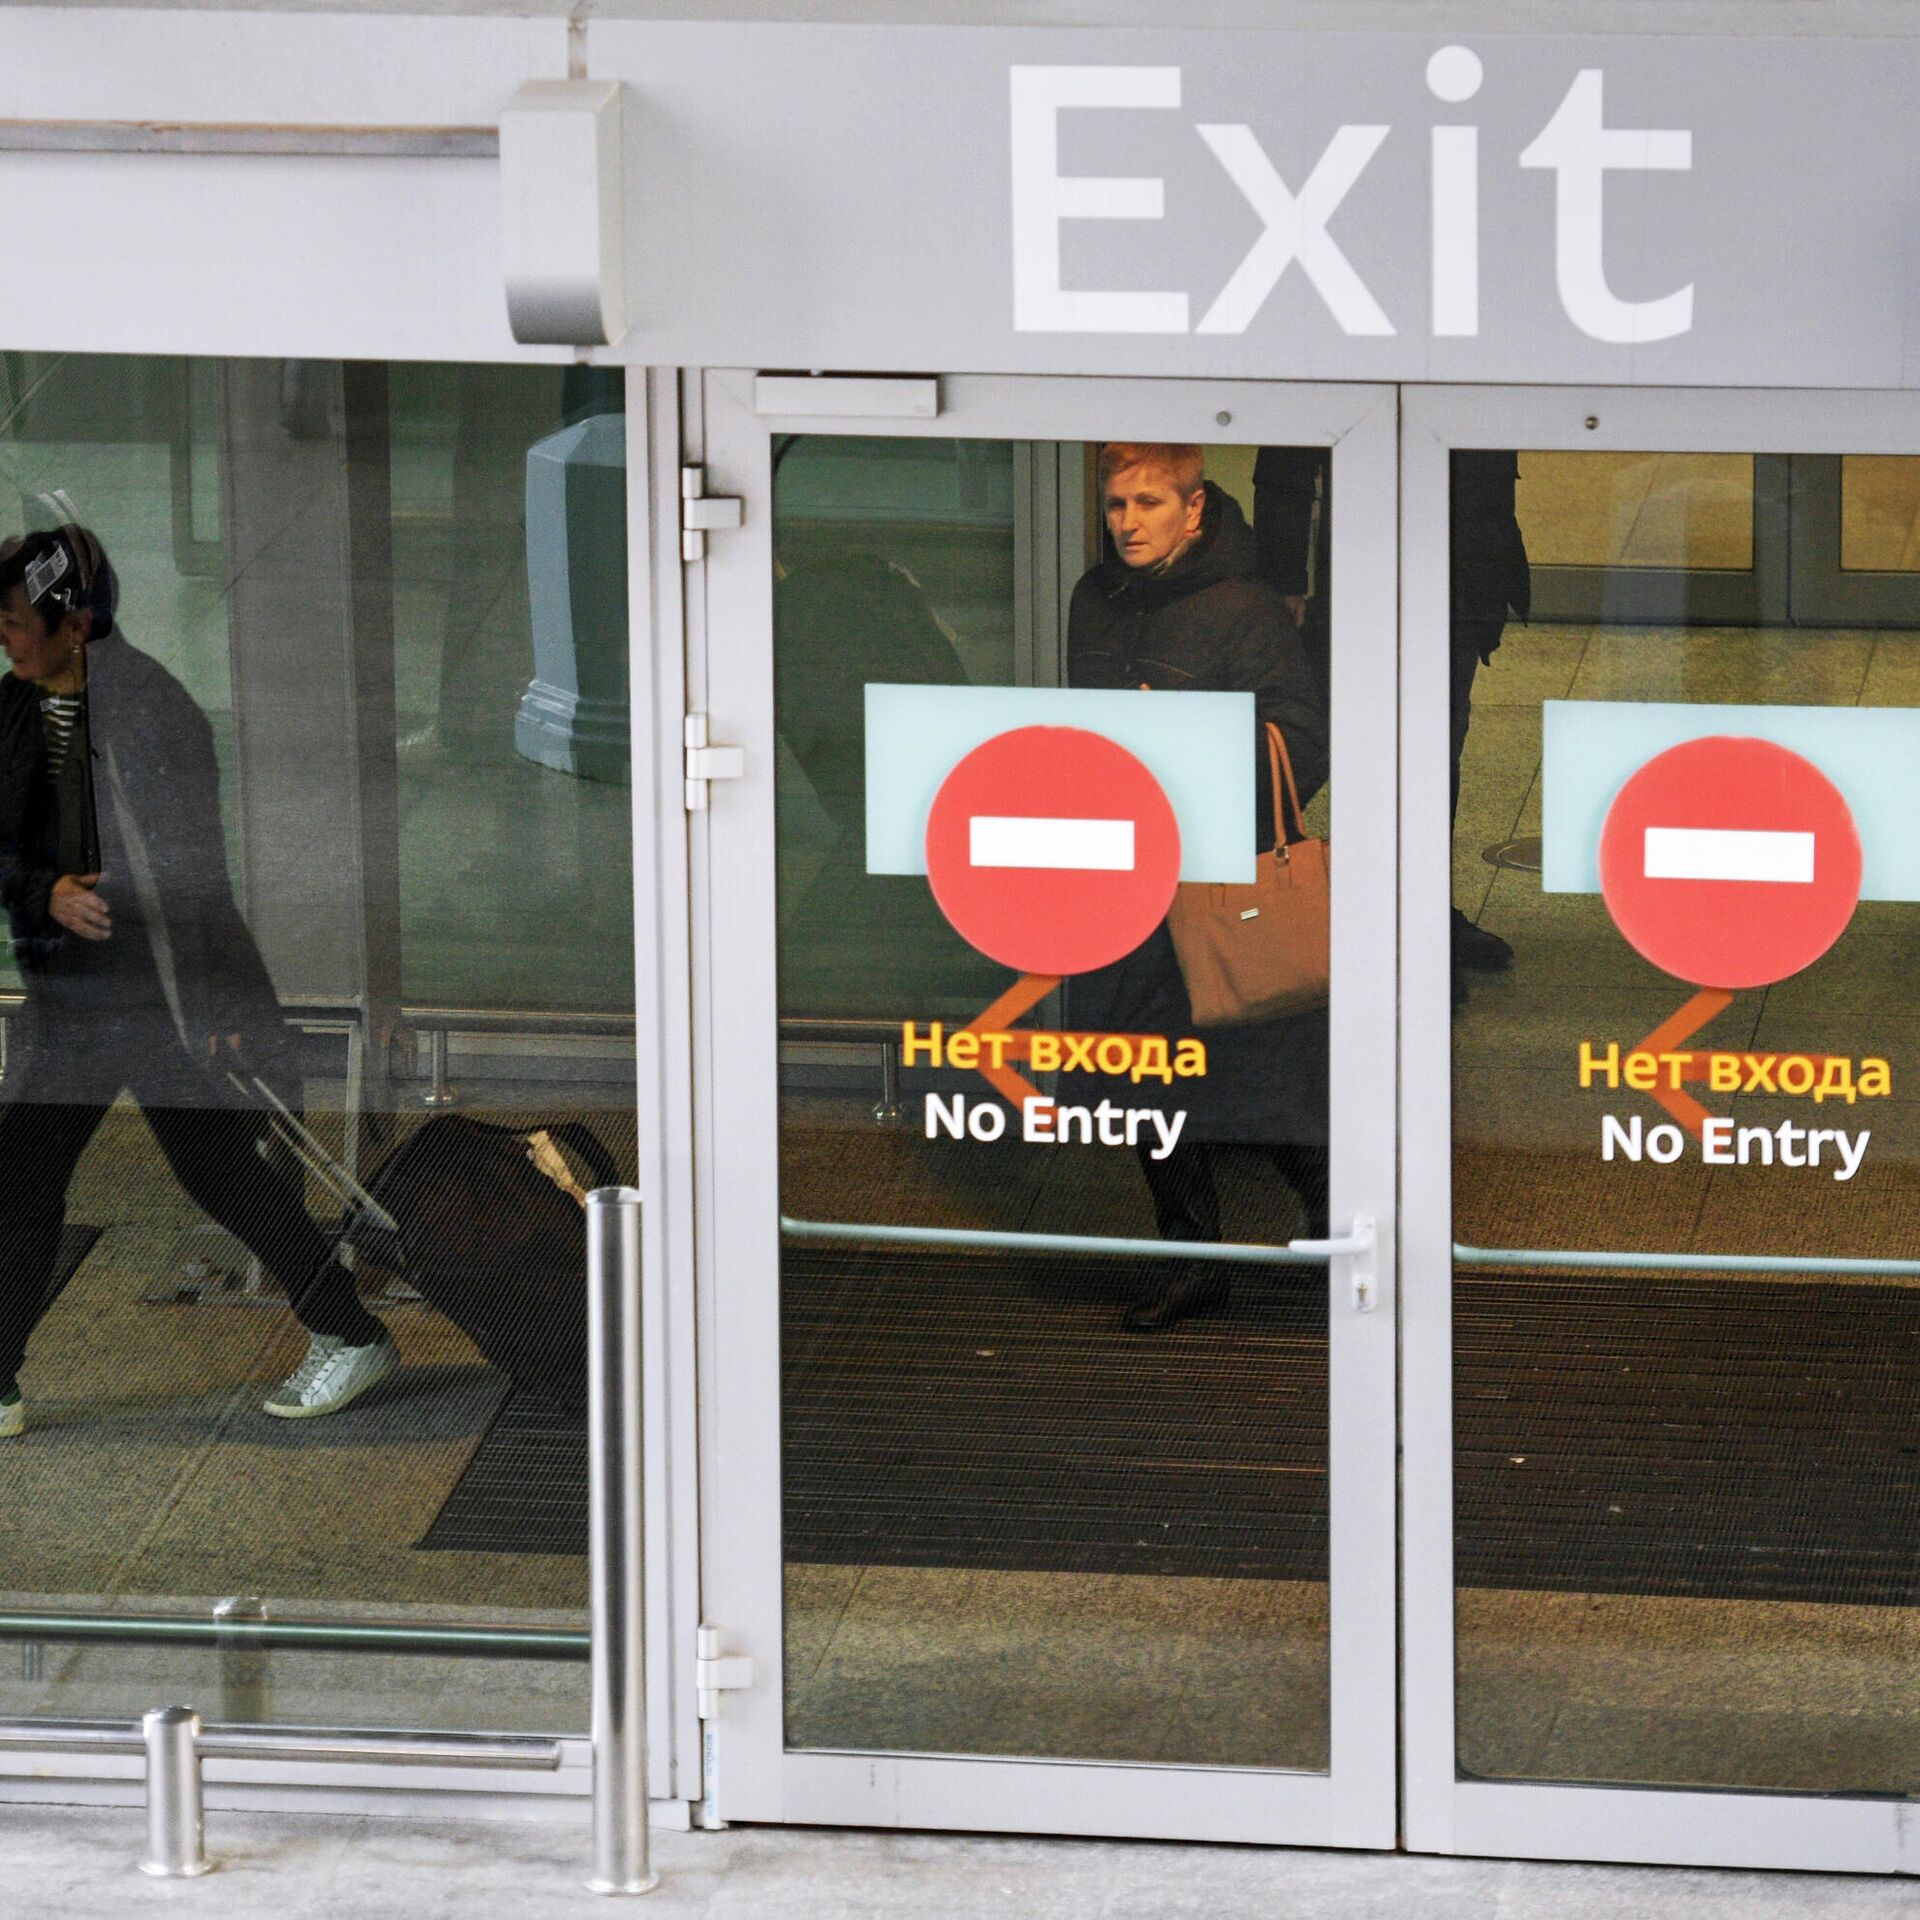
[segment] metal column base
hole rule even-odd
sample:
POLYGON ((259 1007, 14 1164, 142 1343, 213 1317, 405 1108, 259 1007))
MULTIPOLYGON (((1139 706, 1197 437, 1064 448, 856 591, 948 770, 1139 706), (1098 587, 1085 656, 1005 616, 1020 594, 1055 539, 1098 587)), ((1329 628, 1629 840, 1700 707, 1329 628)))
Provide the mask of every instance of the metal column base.
POLYGON ((204 1851, 204 1813, 198 1742, 201 1729, 200 1716, 189 1708, 176 1706, 153 1710, 143 1717, 142 1730, 147 1755, 147 1855, 139 1862, 140 1872, 155 1878, 200 1877, 213 1869, 204 1851))

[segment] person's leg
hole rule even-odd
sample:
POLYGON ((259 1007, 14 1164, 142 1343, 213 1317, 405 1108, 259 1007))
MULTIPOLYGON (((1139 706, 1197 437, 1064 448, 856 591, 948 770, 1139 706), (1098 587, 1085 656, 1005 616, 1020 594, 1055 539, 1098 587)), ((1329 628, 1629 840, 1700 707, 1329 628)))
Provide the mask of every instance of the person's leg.
POLYGON ((1450 668, 1450 820, 1457 820, 1463 750, 1470 726, 1473 683, 1481 663, 1477 643, 1477 629, 1456 624, 1452 637, 1450 668))
POLYGON ((1329 1149, 1323 1144, 1295 1143, 1271 1143, 1263 1150, 1297 1195, 1304 1215, 1300 1237, 1319 1239, 1327 1237, 1329 1229, 1329 1149))
POLYGON ((104 1114, 105 1105, 53 1103, 17 1095, 0 1109, 0 1399, 12 1396, 31 1334, 45 1312, 65 1215, 66 1192, 75 1167, 104 1114))
POLYGON ((1135 1150, 1153 1202, 1157 1230, 1161 1239, 1179 1241, 1217 1241, 1220 1237, 1220 1210, 1211 1149, 1205 1142, 1183 1140, 1165 1157, 1157 1160, 1148 1141, 1139 1141, 1135 1150))
MULTIPOLYGON (((1218 1192, 1214 1176, 1212 1149, 1204 1142, 1184 1141, 1163 1159, 1155 1159, 1144 1141, 1135 1149, 1152 1198, 1158 1232, 1163 1241, 1216 1242, 1221 1238, 1218 1192)), ((1229 1271, 1222 1262, 1190 1261, 1175 1269, 1171 1278, 1158 1280, 1153 1291, 1133 1303, 1125 1313, 1124 1324, 1133 1331, 1156 1331, 1225 1305, 1229 1296, 1229 1271)))
MULTIPOLYGON (((1450 714, 1450 821, 1456 821, 1460 797, 1462 756, 1471 721, 1473 683, 1484 658, 1499 642, 1502 622, 1454 620, 1451 636, 1450 714)), ((1452 956, 1457 966, 1495 972, 1511 965, 1514 951, 1506 941, 1477 925, 1455 906, 1450 915, 1452 956)))
POLYGON ((182 1187, 197 1205, 259 1258, 285 1292, 295 1315, 308 1330, 359 1347, 382 1339, 383 1325, 361 1305, 352 1274, 335 1258, 328 1240, 313 1223, 293 1182, 261 1158, 255 1148, 260 1132, 257 1115, 234 1108, 145 1105, 143 1111, 182 1187))

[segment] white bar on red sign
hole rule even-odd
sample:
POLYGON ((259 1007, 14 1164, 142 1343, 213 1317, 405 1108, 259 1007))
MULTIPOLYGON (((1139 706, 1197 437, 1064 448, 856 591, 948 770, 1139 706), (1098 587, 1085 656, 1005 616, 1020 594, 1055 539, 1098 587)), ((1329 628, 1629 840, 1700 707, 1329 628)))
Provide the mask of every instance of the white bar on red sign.
POLYGON ((1648 827, 1644 839, 1644 871, 1647 878, 1791 883, 1808 884, 1814 880, 1815 834, 1804 832, 1648 827))
POLYGON ((969 820, 969 858, 973 867, 1116 871, 1131 871, 1135 864, 1135 822, 1127 820, 975 815, 969 820))

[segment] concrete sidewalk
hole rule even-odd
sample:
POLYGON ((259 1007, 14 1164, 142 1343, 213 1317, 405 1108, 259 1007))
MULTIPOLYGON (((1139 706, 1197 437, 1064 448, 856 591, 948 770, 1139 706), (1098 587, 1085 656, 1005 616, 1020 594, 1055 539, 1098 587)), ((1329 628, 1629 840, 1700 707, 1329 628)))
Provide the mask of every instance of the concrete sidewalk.
MULTIPOLYGON (((960 1916, 1016 1914, 1023 1920, 1159 1920, 1159 1916, 1258 1916, 1263 1920, 1735 1920, 1828 1920, 1920 1915, 1920 1882, 1908 1879, 1555 1865, 1226 1847, 759 1828, 654 1836, 660 1889, 626 1908, 656 1920, 752 1915, 757 1920, 946 1920, 960 1916)), ((583 1825, 212 1813, 208 1848, 221 1870, 200 1882, 153 1883, 134 1870, 144 1828, 138 1810, 0 1805, 0 1909, 23 1920, 88 1920, 165 1913, 217 1920, 466 1920, 491 1914, 517 1920, 621 1911, 581 1888, 588 1839, 583 1825)))

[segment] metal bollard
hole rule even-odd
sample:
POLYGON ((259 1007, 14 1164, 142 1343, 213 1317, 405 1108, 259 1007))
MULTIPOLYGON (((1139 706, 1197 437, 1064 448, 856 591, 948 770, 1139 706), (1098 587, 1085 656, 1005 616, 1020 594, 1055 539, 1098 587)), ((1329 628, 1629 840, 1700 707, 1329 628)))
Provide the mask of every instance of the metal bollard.
MULTIPOLYGON (((219 1645, 218 1657, 220 1696, 219 1721, 223 1724, 258 1725, 270 1719, 269 1653, 263 1648, 239 1638, 219 1645)), ((256 1595, 223 1598, 212 1610, 216 1625, 238 1622, 264 1622, 270 1617, 265 1602, 256 1595)))
POLYGON ((141 1723, 147 1758, 147 1855, 138 1863, 142 1872, 152 1877, 171 1878, 198 1877, 212 1870, 203 1845, 204 1815, 198 1744, 202 1720, 191 1708, 175 1706, 148 1711, 141 1723))
POLYGON ((899 1078, 899 1046, 897 1042, 887 1041, 880 1044, 882 1079, 881 1097, 872 1109, 872 1117, 877 1124, 888 1125, 896 1123, 902 1118, 899 1078))
POLYGON ((428 1034, 430 1083, 429 1089, 422 1097, 422 1104, 429 1109, 451 1108, 458 1103, 458 1092, 449 1085, 449 1034, 445 1028, 435 1028, 428 1034))
POLYGON ((642 1425, 642 1310, 640 1280, 640 1194, 629 1188, 598 1188, 587 1196, 589 1325, 589 1508, 592 1794, 592 1891, 620 1894, 643 1894, 658 1883, 649 1863, 644 1639, 642 1425))

